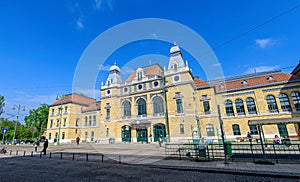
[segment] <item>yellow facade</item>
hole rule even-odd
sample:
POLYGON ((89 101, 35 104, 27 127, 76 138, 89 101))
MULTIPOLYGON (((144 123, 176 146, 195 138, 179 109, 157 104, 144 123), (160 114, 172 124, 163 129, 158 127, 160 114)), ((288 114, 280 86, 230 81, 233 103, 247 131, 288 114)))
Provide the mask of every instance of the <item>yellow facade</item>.
POLYGON ((183 60, 179 47, 175 45, 171 48, 169 68, 163 69, 158 65, 152 65, 136 69, 125 81, 121 81, 120 74, 121 70, 116 65, 112 66, 106 83, 101 86, 101 104, 95 109, 89 109, 92 102, 88 99, 83 102, 58 103, 51 105, 47 130, 47 135, 52 142, 57 137, 58 129, 57 121, 66 118, 66 123, 60 126, 60 138, 62 142, 73 142, 78 135, 85 142, 155 142, 161 137, 165 140, 172 142, 184 142, 190 139, 201 138, 205 140, 215 140, 220 139, 222 126, 227 140, 234 140, 241 137, 245 137, 250 130, 253 134, 257 135, 257 126, 249 126, 250 121, 261 121, 264 138, 273 138, 275 134, 285 136, 283 135, 296 136, 300 124, 287 122, 289 118, 300 117, 300 78, 295 78, 290 74, 283 73, 279 71, 258 73, 209 82, 204 82, 193 76, 189 67, 183 60), (67 112, 60 115, 57 110, 67 107, 67 112), (282 122, 272 124, 272 120, 277 121, 282 118, 282 122), (268 120, 268 125, 264 122, 268 120), (298 93, 299 97, 294 95, 298 93))

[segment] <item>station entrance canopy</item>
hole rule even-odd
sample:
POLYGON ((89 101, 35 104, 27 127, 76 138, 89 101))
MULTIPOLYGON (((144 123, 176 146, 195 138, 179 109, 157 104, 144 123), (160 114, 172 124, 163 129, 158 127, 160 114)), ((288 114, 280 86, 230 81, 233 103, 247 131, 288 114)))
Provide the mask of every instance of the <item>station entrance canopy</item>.
POLYGON ((248 121, 248 125, 264 125, 277 124, 281 124, 296 123, 300 123, 300 117, 293 117, 291 118, 286 118, 268 119, 254 120, 250 120, 248 121))

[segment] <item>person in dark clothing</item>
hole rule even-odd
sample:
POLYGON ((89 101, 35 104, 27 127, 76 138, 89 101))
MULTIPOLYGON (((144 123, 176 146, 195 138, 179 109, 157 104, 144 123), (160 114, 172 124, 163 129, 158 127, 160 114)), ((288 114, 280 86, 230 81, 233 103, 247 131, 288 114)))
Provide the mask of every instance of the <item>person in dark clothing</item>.
POLYGON ((79 145, 80 139, 81 138, 77 137, 76 140, 77 145, 79 145))
POLYGON ((46 155, 46 151, 48 147, 48 139, 46 139, 43 145, 43 150, 41 151, 45 154, 43 155, 46 155))

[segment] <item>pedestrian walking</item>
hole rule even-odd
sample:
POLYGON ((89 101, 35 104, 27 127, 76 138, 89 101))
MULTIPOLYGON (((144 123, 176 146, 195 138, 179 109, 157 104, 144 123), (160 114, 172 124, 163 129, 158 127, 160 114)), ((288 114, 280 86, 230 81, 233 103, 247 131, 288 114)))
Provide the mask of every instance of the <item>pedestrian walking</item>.
POLYGON ((43 145, 43 150, 41 151, 45 154, 43 155, 46 155, 46 151, 48 147, 48 139, 46 139, 43 145))
POLYGON ((162 137, 159 137, 158 142, 159 143, 159 147, 161 147, 162 141, 162 137))
POLYGON ((78 146, 80 141, 79 135, 76 139, 76 142, 78 146))
POLYGON ((38 137, 34 143, 35 152, 37 152, 37 150, 40 144, 40 139, 39 141, 38 137))
POLYGON ((252 143, 252 139, 253 139, 252 135, 249 131, 247 134, 247 137, 250 143, 252 143))

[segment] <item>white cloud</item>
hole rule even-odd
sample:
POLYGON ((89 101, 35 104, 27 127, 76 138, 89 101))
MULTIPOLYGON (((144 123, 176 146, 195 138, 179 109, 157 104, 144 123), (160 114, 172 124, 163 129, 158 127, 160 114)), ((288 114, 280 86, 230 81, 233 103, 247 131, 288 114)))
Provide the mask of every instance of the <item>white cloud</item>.
POLYGON ((112 65, 105 65, 101 64, 100 66, 99 64, 98 70, 103 71, 109 71, 111 66, 112 65))
POLYGON ((45 103, 50 104, 55 101, 56 95, 35 95, 23 94, 23 95, 19 97, 16 97, 12 100, 25 103, 38 103, 40 104, 45 103))
POLYGON ((94 5, 96 10, 105 10, 107 9, 111 11, 113 10, 113 0, 94 0, 94 5))
POLYGON ((277 44, 278 42, 279 41, 270 38, 266 38, 264 39, 256 39, 255 42, 257 46, 263 49, 269 47, 271 47, 277 44))
POLYGON ((82 29, 84 28, 84 26, 81 18, 79 18, 76 23, 77 24, 77 28, 82 29))
POLYGON ((260 72, 269 71, 279 70, 280 68, 280 66, 279 65, 275 65, 273 66, 266 66, 252 67, 247 69, 244 74, 248 74, 256 72, 260 72))
POLYGON ((134 72, 134 69, 131 68, 127 66, 123 66, 125 67, 122 67, 121 72, 125 74, 130 74, 134 72))

